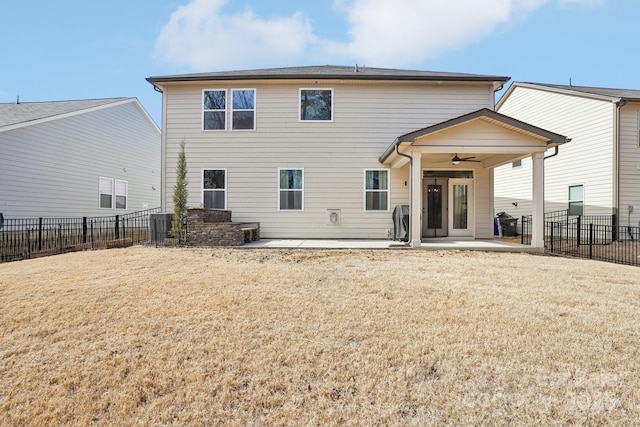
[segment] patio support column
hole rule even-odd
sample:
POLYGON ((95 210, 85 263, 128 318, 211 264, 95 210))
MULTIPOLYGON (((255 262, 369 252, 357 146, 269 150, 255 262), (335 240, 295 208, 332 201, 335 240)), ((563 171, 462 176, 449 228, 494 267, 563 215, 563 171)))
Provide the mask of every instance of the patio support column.
POLYGON ((532 226, 531 247, 544 249, 544 163, 544 153, 536 153, 532 155, 533 164, 532 175, 533 184, 532 187, 533 192, 532 197, 532 226))
POLYGON ((422 184, 422 169, 421 165, 422 153, 413 151, 412 155, 411 182, 410 222, 410 227, 411 239, 410 243, 412 248, 419 248, 421 245, 421 228, 422 202, 421 198, 422 184))

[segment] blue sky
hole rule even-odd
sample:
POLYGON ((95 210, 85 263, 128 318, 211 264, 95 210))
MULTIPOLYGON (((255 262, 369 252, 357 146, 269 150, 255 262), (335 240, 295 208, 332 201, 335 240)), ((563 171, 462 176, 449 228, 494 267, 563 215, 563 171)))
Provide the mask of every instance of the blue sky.
POLYGON ((500 75, 520 81, 579 85, 640 89, 640 64, 636 44, 640 39, 640 3, 636 0, 447 0, 246 0, 5 0, 0 8, 0 102, 15 102, 17 95, 24 102, 113 97, 137 97, 158 125, 161 120, 161 97, 144 78, 151 76, 198 72, 304 65, 356 65, 500 75))

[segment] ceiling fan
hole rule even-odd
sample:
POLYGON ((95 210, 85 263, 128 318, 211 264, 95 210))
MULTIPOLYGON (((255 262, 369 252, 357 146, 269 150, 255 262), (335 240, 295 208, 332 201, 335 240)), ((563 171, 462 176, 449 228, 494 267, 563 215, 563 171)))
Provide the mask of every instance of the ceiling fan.
POLYGON ((457 153, 456 153, 454 157, 451 160, 452 164, 455 165, 459 164, 461 162, 481 162, 478 160, 474 160, 475 158, 475 156, 465 157, 459 157, 457 153))

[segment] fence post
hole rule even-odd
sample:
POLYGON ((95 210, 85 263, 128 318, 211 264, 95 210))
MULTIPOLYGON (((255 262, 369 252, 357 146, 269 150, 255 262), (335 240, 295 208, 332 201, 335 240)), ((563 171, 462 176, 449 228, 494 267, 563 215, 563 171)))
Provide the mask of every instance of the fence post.
POLYGON ((38 238, 38 251, 41 251, 42 249, 42 240, 43 222, 43 218, 39 216, 38 238))
POLYGON ((94 235, 93 230, 94 232, 93 223, 93 217, 90 222, 90 237, 92 250, 94 247, 94 235))
POLYGON ((62 234, 62 225, 63 224, 59 223, 58 232, 58 237, 59 253, 63 253, 62 234))
POLYGON ((555 222, 551 222, 550 242, 550 246, 551 252, 554 252, 554 238, 555 222))
POLYGON ((116 240, 119 239, 119 215, 115 215, 115 238, 116 240))
POLYGON ((594 227, 593 223, 590 223, 589 226, 589 259, 592 259, 593 257, 593 239, 594 231, 593 227, 594 227))
POLYGON ((618 218, 617 214, 612 214, 611 222, 612 224, 612 241, 614 242, 618 240, 618 223, 617 218, 618 218))
POLYGON ((578 217, 577 215, 577 225, 576 232, 577 246, 579 247, 581 244, 581 218, 583 218, 579 215, 578 217))
POLYGON ((83 217, 82 224, 82 243, 85 244, 87 243, 87 217, 83 217))
POLYGON ((31 245, 30 234, 30 230, 27 226, 27 251, 26 255, 27 259, 30 259, 31 257, 31 245))

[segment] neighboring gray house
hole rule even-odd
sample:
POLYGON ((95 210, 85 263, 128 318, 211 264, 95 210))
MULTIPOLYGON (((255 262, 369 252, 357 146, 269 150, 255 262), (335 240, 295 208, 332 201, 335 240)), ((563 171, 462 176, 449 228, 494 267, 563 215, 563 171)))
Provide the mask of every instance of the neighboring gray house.
MULTIPOLYGON (((638 226, 640 221, 640 138, 639 130, 640 118, 640 90, 630 90, 514 82, 500 100, 496 107, 499 112, 571 137, 571 143, 561 148, 556 156, 549 158, 545 161, 545 208, 547 212, 568 209, 569 214, 597 215, 619 213, 619 225, 638 226)), ((531 186, 527 178, 531 172, 531 162, 524 157, 522 161, 495 169, 495 206, 497 211, 503 210, 518 215, 528 214, 531 210, 531 186)))
POLYGON ((160 161, 160 130, 135 97, 88 100, 0 104, 0 211, 6 218, 108 216, 159 207, 161 178, 160 161))
POLYGON ((338 66, 312 66, 151 77, 147 80, 163 93, 162 156, 163 184, 162 209, 172 211, 172 193, 180 144, 184 140, 188 169, 189 206, 231 210, 235 221, 259 223, 262 238, 350 238, 387 239, 394 231, 392 213, 397 205, 409 205, 409 237, 412 247, 419 247, 423 238, 492 239, 494 221, 493 168, 527 156, 533 158, 535 167, 529 178, 537 190, 532 247, 543 248, 542 188, 544 169, 543 155, 548 148, 564 143, 565 137, 494 112, 494 93, 508 81, 508 77, 422 71, 338 66))

